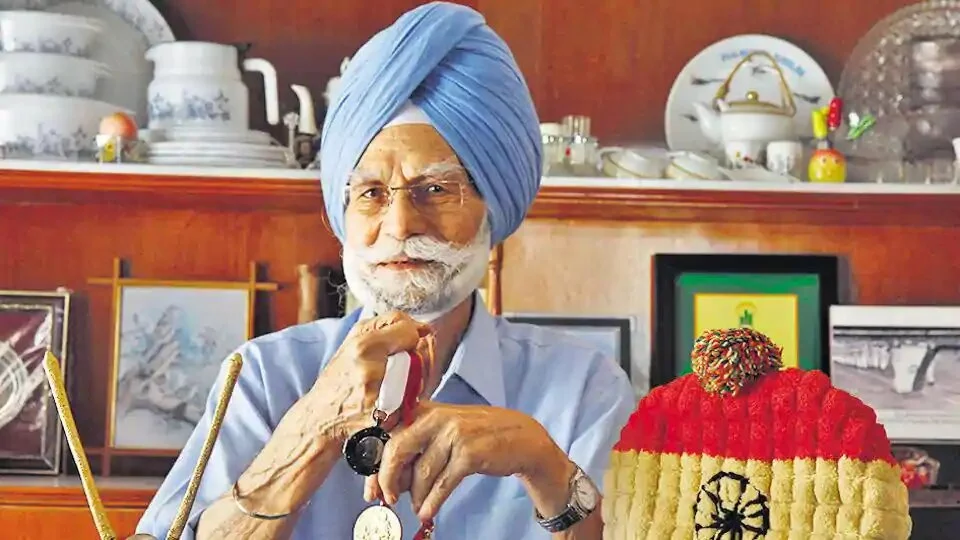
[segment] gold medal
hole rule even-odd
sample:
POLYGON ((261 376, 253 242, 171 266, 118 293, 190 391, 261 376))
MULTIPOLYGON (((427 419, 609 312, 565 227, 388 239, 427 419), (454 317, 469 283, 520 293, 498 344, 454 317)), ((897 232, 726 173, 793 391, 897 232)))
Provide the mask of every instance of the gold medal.
POLYGON ((399 517, 388 505, 378 505, 367 508, 360 513, 356 520, 353 531, 353 540, 402 540, 402 527, 399 517))

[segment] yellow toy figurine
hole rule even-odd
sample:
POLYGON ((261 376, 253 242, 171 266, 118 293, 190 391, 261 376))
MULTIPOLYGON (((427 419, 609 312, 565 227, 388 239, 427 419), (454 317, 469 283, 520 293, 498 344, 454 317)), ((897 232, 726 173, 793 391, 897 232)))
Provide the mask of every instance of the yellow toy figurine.
POLYGON ((843 154, 832 147, 828 138, 829 134, 840 123, 839 100, 835 98, 830 107, 812 111, 812 120, 813 134, 817 141, 817 147, 812 154, 808 166, 808 181, 818 183, 843 183, 846 179, 846 160, 843 154))
POLYGON ((818 148, 812 153, 808 169, 808 178, 810 182, 817 183, 841 183, 846 181, 846 160, 843 154, 828 145, 818 148))
POLYGON ((907 540, 913 527, 908 509, 908 493, 883 426, 877 422, 875 412, 856 397, 832 386, 829 377, 821 372, 782 367, 782 349, 761 333, 748 328, 709 330, 696 340, 692 354, 692 372, 656 388, 643 398, 623 429, 604 479, 603 540, 791 540, 798 539, 907 540))

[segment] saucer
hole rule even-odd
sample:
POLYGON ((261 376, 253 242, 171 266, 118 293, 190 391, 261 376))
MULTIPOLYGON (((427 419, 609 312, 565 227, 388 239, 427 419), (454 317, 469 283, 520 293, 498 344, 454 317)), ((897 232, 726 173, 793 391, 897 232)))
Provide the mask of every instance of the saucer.
POLYGON ((171 142, 199 142, 222 143, 236 143, 266 146, 271 145, 273 140, 267 132, 252 130, 235 130, 218 127, 202 126, 179 126, 163 129, 160 135, 163 140, 171 142))

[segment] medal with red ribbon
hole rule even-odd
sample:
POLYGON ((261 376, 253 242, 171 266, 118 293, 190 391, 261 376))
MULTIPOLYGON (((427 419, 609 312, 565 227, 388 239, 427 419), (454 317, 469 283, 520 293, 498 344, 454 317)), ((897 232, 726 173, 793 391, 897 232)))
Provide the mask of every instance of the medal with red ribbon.
MULTIPOLYGON (((373 413, 374 425, 359 431, 349 438, 344 445, 343 454, 348 465, 356 472, 364 476, 370 476, 378 472, 386 445, 391 438, 384 424, 390 416, 399 411, 400 421, 407 425, 412 424, 414 412, 424 385, 422 359, 414 352, 401 352, 388 357, 385 372, 373 413)), ((389 505, 382 501, 378 505, 367 508, 358 516, 354 526, 354 540, 402 540, 402 527, 399 517, 389 505)), ((432 537, 433 523, 429 521, 422 524, 413 540, 428 540, 432 537)))

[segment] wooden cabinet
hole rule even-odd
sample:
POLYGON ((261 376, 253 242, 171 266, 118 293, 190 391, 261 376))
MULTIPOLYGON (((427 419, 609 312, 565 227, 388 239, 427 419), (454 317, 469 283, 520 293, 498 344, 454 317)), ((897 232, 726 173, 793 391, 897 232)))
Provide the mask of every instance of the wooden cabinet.
MULTIPOLYGON (((844 259, 845 291, 850 302, 869 304, 960 304, 955 275, 960 253, 960 186, 856 185, 821 186, 806 184, 767 187, 726 182, 685 183, 624 181, 605 179, 546 179, 526 223, 503 246, 500 276, 504 312, 637 315, 639 335, 647 335, 650 291, 649 258, 655 252, 835 253, 844 259)), ((95 469, 102 466, 108 372, 111 361, 111 294, 87 285, 89 277, 109 275, 114 256, 129 259, 138 278, 218 280, 245 279, 250 260, 265 264, 268 279, 282 286, 266 300, 257 315, 261 333, 295 324, 298 298, 296 266, 302 263, 338 266, 340 246, 325 223, 319 182, 308 172, 286 172, 269 179, 262 173, 217 170, 210 177, 165 173, 145 166, 103 167, 57 164, 46 170, 9 170, 0 162, 0 265, 0 289, 72 288, 79 300, 72 330, 73 366, 68 374, 74 401, 74 413, 95 469)), ((6 540, 97 537, 77 480, 0 479, 0 536, 6 540)), ((119 536, 132 533, 158 482, 108 477, 99 484, 119 536)), ((933 507, 922 522, 937 525, 957 514, 933 507)), ((113 474, 141 474, 142 468, 113 467, 113 474)))
POLYGON ((255 318, 257 335, 296 324, 299 298, 297 265, 339 266, 339 244, 324 221, 320 187, 315 171, 213 169, 199 177, 191 168, 162 168, 139 165, 109 165, 65 163, 22 163, 33 170, 18 170, 8 161, 0 163, 0 284, 0 289, 50 290, 63 286, 73 291, 70 336, 71 357, 67 367, 67 385, 81 437, 96 475, 164 475, 171 460, 148 460, 137 454, 111 460, 104 457, 109 409, 108 386, 112 374, 114 330, 111 288, 89 284, 89 278, 111 276, 114 257, 125 259, 133 276, 145 279, 201 281, 247 281, 250 262, 258 262, 266 280, 280 284, 280 290, 258 297, 255 318))
MULTIPOLYGON (((0 477, 0 527, 4 540, 59 540, 65 538, 90 539, 99 538, 78 479, 69 478, 0 477)), ((120 539, 133 534, 138 521, 159 485, 159 479, 129 478, 99 478, 97 483, 111 523, 120 539)))

